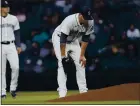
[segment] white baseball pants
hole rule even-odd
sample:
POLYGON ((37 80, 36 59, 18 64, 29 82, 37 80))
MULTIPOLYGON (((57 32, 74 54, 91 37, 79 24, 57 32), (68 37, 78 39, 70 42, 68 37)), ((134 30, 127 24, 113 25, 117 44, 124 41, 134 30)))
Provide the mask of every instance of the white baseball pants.
MULTIPOLYGON (((78 39, 77 40, 73 42, 70 44, 66 44, 66 52, 68 52, 70 50, 74 51, 71 53, 71 57, 72 57, 75 63, 76 67, 76 72, 77 70, 76 75, 77 83, 79 88, 79 92, 82 93, 87 92, 88 89, 87 88, 86 80, 85 75, 85 68, 81 66, 81 64, 79 62, 81 50, 80 45, 78 39)), ((58 71, 57 69, 58 74, 57 79, 59 87, 58 89, 59 95, 59 97, 65 97, 67 93, 67 89, 66 85, 67 77, 64 71, 62 64, 61 52, 60 45, 60 37, 57 35, 61 33, 57 31, 56 31, 55 30, 52 36, 52 41, 55 53, 58 60, 58 71)))
POLYGON ((11 76, 11 77, 10 91, 15 91, 17 87, 18 78, 19 72, 19 60, 17 51, 14 43, 11 43, 7 45, 3 44, 1 44, 1 49, 0 47, 1 51, 0 53, 2 65, 1 68, 2 85, 1 83, 2 86, 1 95, 6 95, 6 64, 7 60, 9 61, 11 69, 12 69, 11 76))

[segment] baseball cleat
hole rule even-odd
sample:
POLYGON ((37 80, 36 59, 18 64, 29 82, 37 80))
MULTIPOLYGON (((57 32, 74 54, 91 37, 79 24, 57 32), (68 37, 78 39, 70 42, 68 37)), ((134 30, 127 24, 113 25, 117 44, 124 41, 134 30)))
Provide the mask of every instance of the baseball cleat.
POLYGON ((11 96, 14 98, 16 98, 16 94, 17 96, 16 91, 11 91, 11 96))
POLYGON ((1 95, 2 100, 3 99, 6 99, 6 95, 1 95))

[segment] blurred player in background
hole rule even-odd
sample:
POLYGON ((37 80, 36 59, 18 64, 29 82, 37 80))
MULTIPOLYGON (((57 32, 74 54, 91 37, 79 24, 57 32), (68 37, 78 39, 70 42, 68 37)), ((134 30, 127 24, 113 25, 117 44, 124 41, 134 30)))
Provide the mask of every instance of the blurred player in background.
POLYGON ((9 6, 7 1, 3 0, 1 2, 1 14, 0 18, 1 22, 0 23, 1 29, 0 33, 1 37, 0 36, 1 53, 0 53, 2 65, 1 67, 2 83, 1 97, 4 98, 6 98, 6 64, 7 60, 9 61, 11 69, 12 69, 11 76, 10 92, 13 98, 17 97, 16 96, 16 89, 18 84, 19 68, 19 62, 18 53, 19 55, 21 51, 20 44, 20 29, 18 19, 14 16, 10 14, 9 13, 9 6), (16 47, 15 45, 16 42, 16 47))

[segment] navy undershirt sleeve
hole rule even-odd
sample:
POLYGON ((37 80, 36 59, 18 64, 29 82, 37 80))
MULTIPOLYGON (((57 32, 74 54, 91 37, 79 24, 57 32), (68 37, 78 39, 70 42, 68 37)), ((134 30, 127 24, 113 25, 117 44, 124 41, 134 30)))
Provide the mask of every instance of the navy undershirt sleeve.
POLYGON ((60 43, 66 43, 67 41, 67 36, 69 36, 61 32, 60 41, 60 43))
POLYGON ((20 44, 20 30, 19 29, 14 31, 15 39, 16 46, 18 47, 22 46, 20 44))
POLYGON ((90 35, 83 35, 82 38, 83 43, 84 42, 88 42, 90 37, 90 35))

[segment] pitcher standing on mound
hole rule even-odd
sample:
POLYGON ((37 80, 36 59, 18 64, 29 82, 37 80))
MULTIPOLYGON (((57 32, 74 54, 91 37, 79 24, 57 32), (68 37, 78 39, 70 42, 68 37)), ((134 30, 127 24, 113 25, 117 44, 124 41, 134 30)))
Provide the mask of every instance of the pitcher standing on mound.
POLYGON ((66 17, 63 21, 55 30, 52 36, 52 41, 56 56, 58 60, 58 68, 57 72, 58 72, 57 78, 59 87, 58 90, 60 99, 61 97, 65 97, 67 93, 67 89, 66 85, 67 77, 64 71, 63 65, 62 62, 66 57, 67 59, 67 53, 68 51, 72 51, 71 56, 74 61, 76 68, 76 75, 77 83, 79 88, 79 92, 82 93, 87 92, 88 88, 87 87, 85 73, 86 58, 85 57, 85 51, 87 47, 90 35, 93 33, 93 27, 94 23, 91 9, 87 7, 83 7, 82 11, 79 13, 73 14, 66 17), (82 37, 81 47, 78 38, 82 37))

